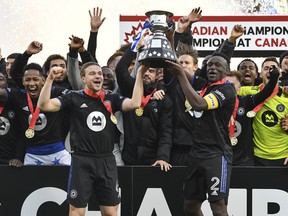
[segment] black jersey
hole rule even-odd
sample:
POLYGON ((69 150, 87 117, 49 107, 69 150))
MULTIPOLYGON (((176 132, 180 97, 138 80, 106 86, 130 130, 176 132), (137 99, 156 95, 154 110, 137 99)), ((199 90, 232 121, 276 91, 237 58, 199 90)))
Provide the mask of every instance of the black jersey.
POLYGON ((24 155, 20 154, 25 152, 20 152, 18 151, 19 143, 18 137, 19 131, 18 133, 19 127, 16 112, 8 106, 4 104, 4 107, 1 113, 0 118, 0 165, 1 163, 6 164, 8 164, 9 160, 13 159, 17 159, 22 160, 24 155))
MULTIPOLYGON (((112 154, 114 146, 114 132, 115 126, 110 119, 110 114, 100 99, 97 99, 87 95, 83 90, 79 91, 74 91, 60 97, 59 98, 61 105, 61 110, 69 113, 70 117, 70 142, 75 152, 101 156, 102 155, 112 154)), ((124 98, 117 94, 106 94, 104 100, 106 102, 110 103, 113 111, 113 113, 121 109, 122 103, 124 98)))
MULTIPOLYGON (((188 111, 185 105, 186 98, 181 86, 175 76, 168 86, 167 87, 167 91, 172 100, 174 105, 173 120, 173 145, 184 145, 191 146, 193 140, 192 135, 193 129, 194 131, 193 113, 188 111)), ((201 90, 204 85, 205 81, 205 80, 197 76, 194 76, 192 81, 191 84, 196 91, 197 91, 201 90)))
MULTIPOLYGON (((66 137, 69 130, 69 120, 64 112, 40 112, 34 128, 35 132, 35 136, 29 139, 24 136, 25 130, 29 128, 29 124, 32 118, 32 115, 28 105, 27 98, 25 90, 12 89, 8 88, 7 90, 8 94, 8 104, 16 108, 16 111, 22 131, 20 133, 24 143, 27 146, 38 146, 55 143, 55 142, 64 141, 66 137)), ((51 87, 51 98, 53 98, 66 93, 67 89, 55 87, 51 87)), ((38 98, 31 98, 34 110, 36 109, 38 98)))
POLYGON ((212 158, 220 155, 224 155, 229 163, 232 163, 232 151, 231 142, 230 142, 228 125, 234 109, 236 98, 236 92, 234 87, 228 82, 224 84, 218 85, 208 87, 205 93, 204 97, 209 95, 215 98, 211 102, 213 107, 217 102, 219 106, 215 109, 211 109, 199 112, 194 111, 194 122, 193 141, 195 142, 190 151, 190 154, 195 157, 202 158, 212 158))
POLYGON ((172 125, 173 105, 172 101, 168 95, 164 95, 166 96, 161 100, 151 99, 144 108, 143 116, 138 116, 135 114, 135 110, 129 112, 123 113, 124 135, 124 145, 122 158, 130 164, 138 164, 149 165, 153 164, 157 160, 163 160, 169 163, 170 157, 170 152, 172 144, 172 125))
POLYGON ((256 105, 255 106, 254 97, 252 96, 243 96, 245 97, 238 96, 239 102, 239 106, 237 111, 235 132, 234 136, 238 139, 238 143, 234 146, 233 147, 233 165, 242 164, 243 164, 247 161, 253 159, 254 155, 253 145, 253 141, 252 139, 253 133, 252 124, 253 118, 248 118, 246 114, 251 110, 253 110, 256 105))

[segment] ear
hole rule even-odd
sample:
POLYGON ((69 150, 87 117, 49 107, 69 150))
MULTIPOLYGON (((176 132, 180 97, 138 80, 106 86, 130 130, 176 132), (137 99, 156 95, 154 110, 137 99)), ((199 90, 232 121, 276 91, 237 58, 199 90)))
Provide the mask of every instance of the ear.
POLYGON ((195 73, 198 68, 198 63, 194 65, 194 71, 195 73))
POLYGON ((41 78, 41 82, 44 86, 45 83, 45 79, 46 80, 44 76, 42 76, 41 78))
POLYGON ((84 84, 86 84, 86 81, 85 76, 81 76, 81 79, 84 84))

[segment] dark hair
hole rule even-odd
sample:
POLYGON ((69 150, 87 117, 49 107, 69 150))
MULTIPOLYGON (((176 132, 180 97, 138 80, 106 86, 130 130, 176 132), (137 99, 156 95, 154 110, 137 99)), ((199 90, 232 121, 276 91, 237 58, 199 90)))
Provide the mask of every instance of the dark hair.
POLYGON ((282 61, 286 55, 287 57, 288 55, 288 50, 286 51, 280 55, 279 62, 281 66, 282 61))
POLYGON ((49 74, 48 73, 50 69, 50 64, 52 60, 60 59, 64 61, 65 61, 66 66, 67 66, 67 62, 66 60, 62 55, 58 54, 53 54, 49 56, 48 57, 44 63, 43 68, 43 72, 44 70, 45 74, 49 74))
POLYGON ((39 64, 35 63, 31 63, 27 64, 25 67, 24 65, 23 71, 25 74, 25 71, 33 69, 34 70, 36 70, 40 72, 38 73, 42 76, 44 76, 43 69, 39 64))
POLYGON ((227 74, 228 77, 232 77, 235 76, 237 80, 238 80, 241 84, 243 79, 243 75, 240 71, 232 70, 234 71, 229 71, 227 74))
POLYGON ((127 44, 122 44, 118 50, 115 51, 118 52, 119 51, 124 53, 126 50, 131 48, 132 43, 125 43, 127 44))
POLYGON ((100 67, 101 68, 99 64, 95 62, 91 61, 89 62, 88 62, 82 65, 80 72, 80 76, 83 77, 85 76, 85 69, 90 66, 95 65, 100 67))
POLYGON ((14 59, 21 53, 13 53, 9 55, 8 56, 6 59, 14 59))
POLYGON ((219 56, 225 59, 229 67, 230 67, 230 58, 226 55, 222 53, 218 52, 214 52, 211 57, 215 56, 219 56))
POLYGON ((193 59, 193 63, 196 64, 198 63, 198 56, 199 58, 197 50, 195 49, 191 46, 187 44, 180 42, 179 42, 177 47, 176 50, 176 54, 178 58, 183 55, 190 55, 193 59))
POLYGON ((271 56, 266 58, 265 58, 263 62, 262 61, 261 69, 263 67, 264 63, 268 61, 272 61, 276 63, 279 68, 280 66, 280 65, 276 58, 277 57, 271 56))
POLYGON ((121 56, 125 55, 124 54, 124 52, 122 51, 116 51, 112 56, 111 55, 107 61, 107 66, 109 66, 110 65, 112 61, 114 61, 116 57, 121 56))
POLYGON ((256 72, 257 74, 259 70, 257 64, 251 59, 245 59, 243 60, 238 64, 237 69, 239 72, 240 66, 243 62, 247 61, 252 62, 255 66, 256 72))

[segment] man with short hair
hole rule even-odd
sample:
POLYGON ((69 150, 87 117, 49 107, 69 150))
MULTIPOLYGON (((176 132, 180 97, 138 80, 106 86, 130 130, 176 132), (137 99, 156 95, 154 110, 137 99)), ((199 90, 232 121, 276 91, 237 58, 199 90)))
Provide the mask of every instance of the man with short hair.
POLYGON ((70 141, 74 149, 72 156, 72 164, 70 170, 68 193, 68 201, 70 205, 69 216, 81 216, 85 215, 85 210, 91 194, 94 189, 100 205, 100 209, 103 216, 116 216, 120 197, 118 183, 117 168, 115 158, 112 152, 114 147, 114 130, 117 123, 114 113, 119 110, 128 111, 136 108, 140 106, 143 93, 143 73, 148 69, 144 65, 140 66, 137 76, 132 97, 131 99, 122 97, 118 94, 105 94, 102 90, 104 78, 101 67, 96 62, 87 62, 81 68, 80 74, 82 80, 85 85, 85 89, 77 92, 71 92, 61 97, 50 99, 50 91, 53 81, 62 75, 62 69, 58 67, 53 67, 50 72, 41 93, 38 104, 41 109, 48 112, 52 112, 65 111, 72 116, 70 124, 70 141))
POLYGON ((198 94, 189 82, 184 70, 179 64, 168 61, 166 62, 170 65, 169 70, 176 75, 180 83, 184 93, 191 106, 191 112, 193 112, 193 122, 195 125, 192 138, 193 144, 189 153, 190 163, 188 167, 187 175, 184 186, 185 212, 187 216, 204 216, 201 210, 201 206, 206 197, 206 193, 208 193, 208 200, 214 216, 228 216, 227 208, 232 162, 232 149, 230 141, 228 127, 231 116, 234 109, 236 98, 236 93, 235 89, 231 83, 227 81, 226 76, 228 69, 228 58, 218 53, 217 56, 212 56, 207 63, 207 74, 208 82, 205 88, 198 94))
MULTIPOLYGON (((264 103, 259 106, 257 110, 253 110, 255 114, 252 127, 253 127, 254 157, 254 164, 257 166, 282 166, 288 164, 288 139, 287 132, 281 126, 281 119, 285 118, 288 113, 288 97, 283 88, 277 84, 271 96, 264 103)), ((242 96, 245 95, 254 94, 262 91, 263 87, 266 86, 271 78, 271 71, 275 66, 279 71, 280 65, 276 58, 272 56, 273 57, 267 57, 263 62, 261 66, 261 71, 260 75, 264 82, 261 85, 252 87, 241 88, 238 94, 242 96)))
MULTIPOLYGON (((68 125, 69 120, 64 112, 52 113, 48 113, 44 112, 37 107, 38 98, 45 81, 42 67, 38 64, 34 63, 30 63, 24 67, 23 74, 24 74, 23 81, 23 85, 25 89, 14 89, 9 88, 0 90, 0 102, 7 102, 8 105, 17 111, 19 122, 21 145, 25 144, 26 152, 24 159, 24 165, 70 165, 71 159, 70 153, 65 148, 64 141, 69 130, 68 125)), ((67 92, 66 88, 54 87, 50 89, 52 97, 56 97, 67 92)))

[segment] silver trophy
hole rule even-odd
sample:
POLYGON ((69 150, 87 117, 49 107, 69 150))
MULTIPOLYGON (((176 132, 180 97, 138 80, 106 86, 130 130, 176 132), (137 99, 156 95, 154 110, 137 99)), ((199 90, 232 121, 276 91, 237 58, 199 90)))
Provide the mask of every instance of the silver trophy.
POLYGON ((170 43, 166 37, 165 33, 168 29, 168 19, 174 15, 166 11, 154 10, 146 13, 145 14, 148 18, 151 25, 150 29, 154 34, 152 38, 146 43, 142 51, 139 55, 138 60, 140 62, 146 61, 150 62, 150 67, 157 68, 162 68, 166 65, 164 60, 170 60, 176 62, 176 55, 170 43))

